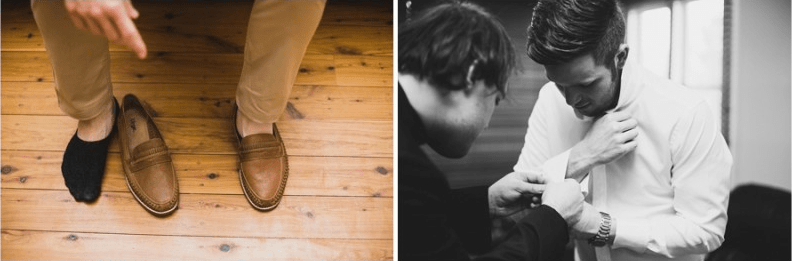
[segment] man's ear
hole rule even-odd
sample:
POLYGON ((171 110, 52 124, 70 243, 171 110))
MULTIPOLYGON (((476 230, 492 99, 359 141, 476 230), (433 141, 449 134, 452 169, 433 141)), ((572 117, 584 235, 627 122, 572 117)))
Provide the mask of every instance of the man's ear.
POLYGON ((473 87, 473 83, 472 78, 476 68, 478 61, 477 59, 473 61, 469 67, 468 70, 466 77, 466 89, 469 90, 473 87))
POLYGON ((624 66, 629 53, 629 46, 626 44, 621 44, 615 56, 614 57, 614 65, 615 63, 617 69, 622 69, 624 66))

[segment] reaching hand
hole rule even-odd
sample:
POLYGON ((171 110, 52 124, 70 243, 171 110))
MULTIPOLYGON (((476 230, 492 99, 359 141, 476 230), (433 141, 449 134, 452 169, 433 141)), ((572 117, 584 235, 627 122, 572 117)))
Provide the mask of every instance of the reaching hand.
POLYGON ((134 8, 129 0, 65 0, 65 7, 76 28, 89 31, 96 35, 103 36, 112 41, 116 42, 133 50, 140 59, 146 58, 146 47, 136 27, 131 19, 136 19, 139 15, 138 11, 134 8))
POLYGON ((579 183, 572 179, 567 179, 562 182, 554 182, 548 183, 542 196, 542 204, 550 207, 556 210, 569 225, 577 224, 581 217, 584 202, 579 183))
POLYGON ((591 128, 586 134, 582 141, 575 145, 570 154, 570 163, 568 167, 568 178, 574 178, 579 180, 595 166, 609 163, 634 150, 637 146, 636 137, 638 136, 637 121, 625 112, 613 112, 596 119, 591 128))
POLYGON ((489 200, 490 212, 492 216, 504 217, 529 207, 534 204, 538 204, 539 194, 543 193, 545 187, 543 174, 537 171, 529 172, 513 172, 508 174, 489 187, 489 200))

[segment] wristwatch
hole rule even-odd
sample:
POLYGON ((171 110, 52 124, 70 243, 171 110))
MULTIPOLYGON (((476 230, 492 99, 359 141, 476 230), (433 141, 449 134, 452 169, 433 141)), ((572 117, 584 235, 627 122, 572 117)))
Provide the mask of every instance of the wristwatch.
POLYGON ((589 244, 595 247, 600 247, 604 246, 609 242, 609 238, 611 230, 611 218, 608 213, 600 212, 602 219, 598 233, 594 236, 587 240, 589 244))

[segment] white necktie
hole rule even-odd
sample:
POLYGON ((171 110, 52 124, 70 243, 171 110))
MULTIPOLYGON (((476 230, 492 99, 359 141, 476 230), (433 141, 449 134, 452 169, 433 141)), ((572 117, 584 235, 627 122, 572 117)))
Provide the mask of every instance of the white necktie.
MULTIPOLYGON (((606 165, 600 165, 591 170, 592 194, 592 204, 598 211, 607 212, 607 180, 606 165)), ((598 261, 611 261, 610 246, 606 244, 605 246, 599 247, 594 247, 596 255, 598 261)))

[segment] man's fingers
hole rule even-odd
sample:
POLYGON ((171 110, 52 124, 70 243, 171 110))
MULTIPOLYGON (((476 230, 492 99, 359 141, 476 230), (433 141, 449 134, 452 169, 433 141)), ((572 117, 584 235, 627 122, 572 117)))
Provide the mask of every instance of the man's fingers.
POLYGON ((128 17, 133 18, 131 19, 136 19, 139 17, 139 13, 133 6, 130 0, 124 2, 125 4, 125 9, 128 17))
POLYGON ((545 187, 545 185, 541 184, 524 183, 520 183, 517 187, 518 192, 522 193, 523 194, 529 193, 536 194, 540 194, 544 193, 545 187))
POLYGON ((88 28, 89 31, 98 36, 102 36, 104 35, 102 29, 101 31, 101 27, 91 18, 85 18, 83 20, 88 28))
POLYGON ((633 139, 619 146, 623 147, 621 148, 623 149, 623 153, 627 153, 632 151, 636 149, 637 145, 637 144, 636 140, 633 139))
POLYGON ((606 115, 612 119, 612 120, 617 122, 624 121, 630 118, 631 118, 630 114, 620 111, 616 111, 606 115))
POLYGON ((78 16, 75 15, 70 13, 69 16, 71 19, 76 28, 82 30, 88 30, 88 29, 83 21, 83 19, 78 16))
POLYGON ((627 131, 622 134, 625 141, 629 141, 634 140, 638 136, 639 132, 638 130, 634 128, 627 131))
POLYGON ((119 43, 133 50, 140 59, 145 59, 147 51, 145 44, 142 39, 137 29, 134 24, 129 17, 120 16, 116 21, 119 31, 121 35, 119 43))
POLYGON ((109 40, 113 41, 117 41, 119 39, 119 35, 117 31, 116 32, 116 28, 112 22, 109 18, 102 19, 98 21, 104 33, 104 37, 105 35, 109 40))
POLYGON ((518 174, 520 178, 520 180, 532 183, 537 183, 542 184, 546 183, 543 173, 539 171, 533 170, 531 170, 527 172, 518 172, 518 174))
POLYGON ((633 118, 629 118, 621 122, 623 125, 625 130, 628 130, 636 128, 638 125, 638 121, 633 118))

